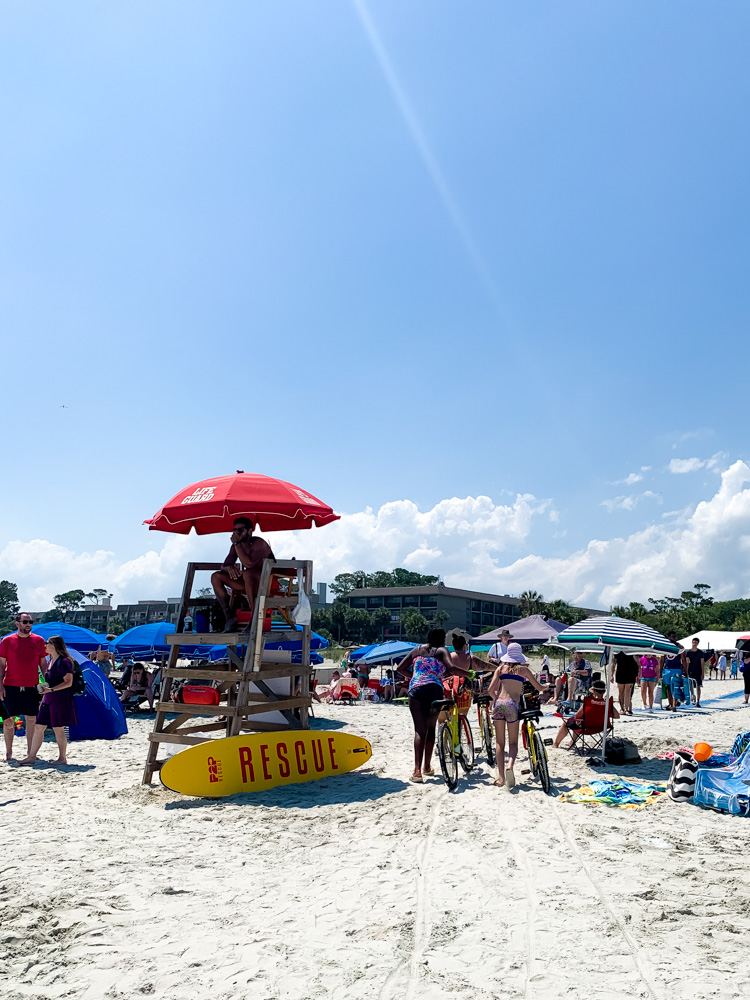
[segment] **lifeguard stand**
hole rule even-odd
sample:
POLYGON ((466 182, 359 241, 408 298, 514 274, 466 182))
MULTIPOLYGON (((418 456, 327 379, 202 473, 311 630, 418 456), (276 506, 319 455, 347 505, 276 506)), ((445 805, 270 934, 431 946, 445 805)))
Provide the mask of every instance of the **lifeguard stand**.
POLYGON ((150 736, 142 783, 148 784, 165 761, 158 758, 161 744, 197 745, 212 738, 206 734, 223 730, 226 736, 237 736, 242 730, 263 731, 309 728, 311 627, 264 630, 268 611, 289 613, 299 602, 300 590, 310 596, 312 588, 312 561, 266 559, 263 565, 249 633, 182 633, 185 616, 190 608, 207 603, 205 597, 192 597, 195 572, 222 570, 219 563, 188 563, 176 630, 165 638, 171 647, 168 664, 164 670, 154 729, 150 736), (175 678, 211 680, 219 691, 220 703, 216 705, 175 703, 169 699, 175 678), (218 643, 227 645, 229 664, 213 666, 177 667, 181 648, 218 643), (302 642, 301 662, 292 664, 290 652, 264 649, 266 644, 290 639, 302 642), (285 578, 289 580, 285 594, 275 582, 285 578), (238 648, 245 646, 244 656, 238 655, 238 648), (301 587, 295 586, 301 570, 301 587))

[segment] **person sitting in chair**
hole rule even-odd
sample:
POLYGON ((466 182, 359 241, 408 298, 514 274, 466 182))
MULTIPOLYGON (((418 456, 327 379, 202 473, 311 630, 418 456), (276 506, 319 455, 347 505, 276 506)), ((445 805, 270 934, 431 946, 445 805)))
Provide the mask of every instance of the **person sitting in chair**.
POLYGON ((259 585, 262 566, 265 559, 273 559, 274 555, 268 543, 261 538, 251 536, 255 526, 250 519, 243 517, 234 518, 234 530, 231 536, 231 547, 221 569, 212 574, 211 581, 216 597, 225 617, 224 633, 232 632, 237 629, 237 617, 230 607, 230 595, 245 595, 252 615, 259 585))
POLYGON ((571 702, 577 694, 581 696, 585 695, 588 691, 591 680, 592 668, 590 664, 583 656, 581 651, 575 650, 566 676, 565 674, 557 680, 555 690, 555 699, 557 703, 565 693, 571 702), (565 690, 567 684, 567 693, 565 690))
MULTIPOLYGON (((559 748, 566 736, 571 735, 571 743, 564 749, 570 749, 574 745, 583 726, 584 709, 583 705, 577 712, 575 716, 563 722, 554 740, 554 747, 559 748)), ((591 685, 588 695, 596 702, 603 702, 607 684, 601 680, 594 680, 591 685)), ((614 708, 611 697, 609 717, 615 719, 620 717, 619 712, 614 708)))
POLYGON ((135 696, 139 696, 139 702, 145 699, 148 701, 150 711, 153 710, 154 695, 153 688, 153 678, 151 674, 145 667, 143 663, 139 662, 133 665, 128 679, 127 686, 122 692, 120 696, 121 702, 125 703, 135 696))

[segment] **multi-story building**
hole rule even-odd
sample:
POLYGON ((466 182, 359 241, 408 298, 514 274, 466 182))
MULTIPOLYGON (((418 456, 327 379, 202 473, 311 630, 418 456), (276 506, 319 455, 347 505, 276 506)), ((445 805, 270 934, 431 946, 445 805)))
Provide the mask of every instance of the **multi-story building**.
POLYGON ((107 602, 96 605, 86 605, 68 614, 68 621, 73 624, 88 628, 100 633, 108 631, 109 620, 115 618, 122 622, 126 629, 139 625, 160 621, 176 622, 180 601, 179 597, 165 600, 147 600, 139 601, 135 604, 121 604, 114 608, 107 602))
MULTIPOLYGON (((391 619, 383 628, 383 638, 390 640, 405 638, 401 620, 402 613, 409 610, 418 610, 428 622, 441 619, 440 611, 447 615, 440 625, 447 630, 459 627, 474 635, 490 629, 509 624, 523 616, 518 598, 453 588, 440 584, 429 586, 355 589, 342 599, 351 607, 372 611, 378 608, 384 608, 390 611, 391 619)), ((601 614, 606 613, 592 610, 590 614, 601 614)))

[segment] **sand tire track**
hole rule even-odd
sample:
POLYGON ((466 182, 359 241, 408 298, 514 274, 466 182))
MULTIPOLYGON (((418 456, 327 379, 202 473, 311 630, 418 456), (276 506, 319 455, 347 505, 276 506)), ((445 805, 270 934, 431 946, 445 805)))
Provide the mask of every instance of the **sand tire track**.
POLYGON ((641 949, 612 903, 608 895, 580 852, 574 836, 571 832, 566 820, 563 819, 561 812, 562 806, 551 799, 550 804, 556 819, 572 851, 589 881, 599 897, 608 913, 619 929, 628 947, 636 969, 652 1000, 661 1000, 660 995, 651 979, 648 975, 641 957, 641 949))

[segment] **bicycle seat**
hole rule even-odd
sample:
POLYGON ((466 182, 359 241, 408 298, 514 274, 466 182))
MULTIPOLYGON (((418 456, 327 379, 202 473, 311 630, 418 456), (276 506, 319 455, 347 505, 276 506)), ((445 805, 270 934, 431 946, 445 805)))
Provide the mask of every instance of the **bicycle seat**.
POLYGON ((488 704, 492 701, 492 697, 488 694, 474 694, 473 699, 475 703, 479 705, 488 704))
POLYGON ((451 699, 447 699, 443 700, 439 700, 432 702, 432 710, 440 712, 445 711, 451 711, 455 704, 455 702, 451 699))

